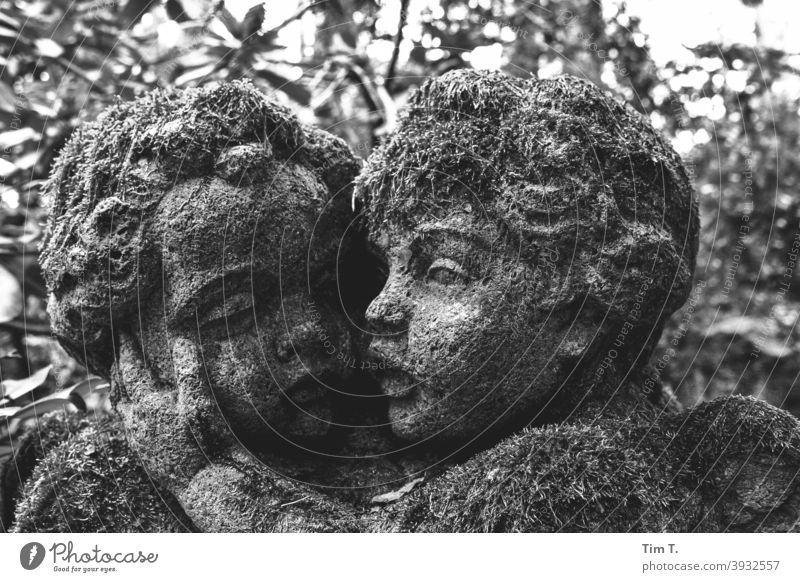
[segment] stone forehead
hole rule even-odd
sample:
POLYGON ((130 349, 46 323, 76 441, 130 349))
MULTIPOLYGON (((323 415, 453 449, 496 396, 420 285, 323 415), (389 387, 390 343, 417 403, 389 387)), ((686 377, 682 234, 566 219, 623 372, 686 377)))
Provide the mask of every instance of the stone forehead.
POLYGON ((245 262, 275 268, 287 262, 294 265, 298 274, 303 270, 329 266, 341 245, 349 215, 348 198, 343 196, 333 197, 310 169, 294 164, 271 162, 264 165, 259 180, 248 184, 232 183, 217 176, 205 179, 195 178, 178 183, 162 199, 147 228, 147 232, 161 250, 165 267, 169 262, 178 261, 182 269, 193 268, 200 269, 227 264, 245 262))

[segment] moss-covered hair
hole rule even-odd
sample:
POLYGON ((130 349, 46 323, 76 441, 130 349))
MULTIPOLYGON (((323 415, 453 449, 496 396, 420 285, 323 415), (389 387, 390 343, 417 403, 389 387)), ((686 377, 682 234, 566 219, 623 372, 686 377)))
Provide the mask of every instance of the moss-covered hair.
MULTIPOLYGON (((557 258, 553 270, 536 278, 550 282, 534 301, 541 310, 581 309, 613 336, 637 306, 642 313, 632 322, 640 335, 630 332, 628 352, 657 342, 663 320, 687 299, 696 260, 699 220, 691 183, 678 155, 644 117, 586 81, 567 76, 546 80, 511 78, 501 73, 458 70, 426 82, 410 99, 409 109, 390 138, 372 156, 356 182, 356 196, 364 202, 367 224, 373 232, 384 230, 386 223, 411 227, 425 217, 436 218, 465 207, 497 224, 523 256, 541 267, 541 257, 557 258)), ((615 365, 631 364, 620 357, 615 365)))
POLYGON ((360 167, 344 142, 323 131, 302 125, 288 109, 268 98, 248 82, 233 82, 212 87, 179 91, 154 91, 130 102, 118 102, 96 121, 77 128, 57 159, 45 188, 52 205, 49 229, 43 245, 41 262, 50 293, 49 310, 53 330, 66 349, 98 373, 107 374, 114 357, 112 323, 134 315, 141 290, 157 283, 154 262, 141 255, 148 242, 144 226, 149 213, 176 182, 189 178, 218 175, 237 184, 271 160, 302 165, 312 170, 327 187, 332 197, 348 187, 360 167), (247 145, 245 155, 230 156, 235 147, 247 145))

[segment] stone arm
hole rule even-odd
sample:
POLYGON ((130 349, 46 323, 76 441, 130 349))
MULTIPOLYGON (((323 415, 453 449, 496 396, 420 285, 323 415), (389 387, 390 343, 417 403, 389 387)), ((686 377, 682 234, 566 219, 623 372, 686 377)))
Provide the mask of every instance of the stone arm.
POLYGON ((788 413, 751 398, 733 397, 706 403, 684 413, 602 419, 593 424, 574 424, 525 430, 445 473, 400 503, 383 511, 371 528, 382 530, 461 532, 546 532, 569 531, 598 532, 709 531, 784 531, 800 529, 800 423, 788 413))

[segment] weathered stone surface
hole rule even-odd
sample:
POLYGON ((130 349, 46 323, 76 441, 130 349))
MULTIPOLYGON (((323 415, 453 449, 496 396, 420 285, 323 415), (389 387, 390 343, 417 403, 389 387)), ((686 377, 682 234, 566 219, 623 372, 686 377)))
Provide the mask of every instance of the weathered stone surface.
MULTIPOLYGON (((375 334, 370 348, 393 367, 382 379, 384 391, 391 396, 390 415, 395 434, 411 440, 435 438, 464 441, 498 428, 565 417, 587 396, 606 399, 631 385, 622 379, 639 376, 666 318, 686 299, 696 257, 698 218, 690 182, 676 153, 642 116, 586 82, 569 76, 543 81, 513 79, 500 73, 456 71, 427 82, 411 100, 409 109, 393 136, 371 157, 358 180, 356 193, 363 201, 373 244, 389 266, 388 282, 366 312, 375 334)), ((656 393, 638 383, 636 391, 656 393)))
POLYGON ((350 509, 303 485, 253 466, 248 457, 223 459, 200 471, 184 496, 183 505, 196 517, 193 522, 170 493, 156 486, 125 438, 125 428, 117 417, 97 420, 89 416, 64 415, 49 415, 36 431, 30 431, 25 439, 34 446, 27 453, 36 464, 32 475, 27 480, 17 508, 12 531, 19 533, 50 532, 158 532, 163 533, 196 531, 198 522, 204 531, 261 531, 330 532, 356 531, 359 525, 350 509))

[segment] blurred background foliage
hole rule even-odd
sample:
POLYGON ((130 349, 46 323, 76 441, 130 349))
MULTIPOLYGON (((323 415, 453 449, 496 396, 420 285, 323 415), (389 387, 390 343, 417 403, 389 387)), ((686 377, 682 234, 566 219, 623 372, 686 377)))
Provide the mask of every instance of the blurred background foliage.
MULTIPOLYGON (((512 75, 548 77, 569 72, 606 87, 649 117, 673 142, 692 173, 702 212, 702 238, 695 290, 689 303, 668 325, 659 350, 663 379, 686 404, 732 392, 754 394, 800 414, 800 390, 793 390, 800 370, 800 332, 796 328, 800 296, 800 267, 792 267, 800 244, 800 165, 797 154, 800 135, 798 49, 765 33, 760 0, 720 2, 750 19, 744 40, 728 41, 710 35, 655 61, 651 57, 651 40, 630 5, 620 0, 318 0, 269 0, 263 4, 245 0, 5 0, 0 3, 0 375, 4 417, 19 413, 30 403, 57 390, 62 402, 81 403, 66 388, 87 379, 86 372, 59 349, 48 333, 44 287, 37 263, 37 248, 47 216, 39 191, 54 157, 78 123, 95 118, 113 99, 130 99, 152 88, 186 87, 245 77, 296 110, 302 118, 341 136, 364 158, 393 127, 410 91, 428 77, 458 67, 500 68, 512 75)), ((685 13, 686 24, 702 17, 699 13, 685 13)))

